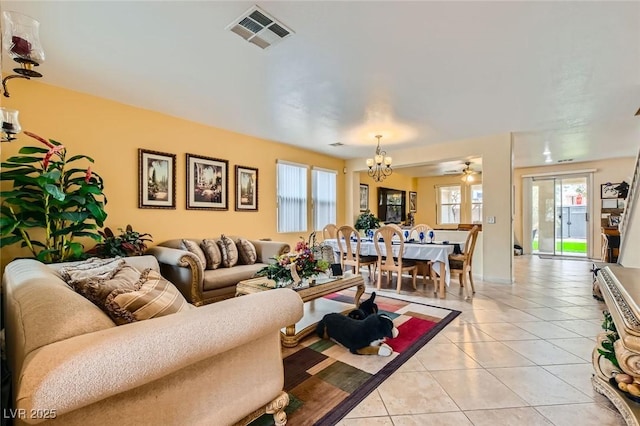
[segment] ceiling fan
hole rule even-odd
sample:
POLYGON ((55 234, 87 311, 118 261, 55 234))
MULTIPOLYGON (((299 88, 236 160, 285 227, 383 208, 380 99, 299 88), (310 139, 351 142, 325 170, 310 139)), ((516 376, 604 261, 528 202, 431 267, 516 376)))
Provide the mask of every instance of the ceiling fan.
POLYGON ((475 179, 473 175, 477 173, 470 167, 471 164, 469 161, 465 162, 465 166, 462 171, 462 175, 461 180, 466 183, 470 183, 474 181, 475 179))
POLYGON ((472 183, 475 179, 474 175, 481 173, 481 172, 476 171, 471 168, 471 161, 466 161, 462 170, 458 169, 448 170, 443 173, 446 175, 461 175, 461 180, 466 183, 472 183))

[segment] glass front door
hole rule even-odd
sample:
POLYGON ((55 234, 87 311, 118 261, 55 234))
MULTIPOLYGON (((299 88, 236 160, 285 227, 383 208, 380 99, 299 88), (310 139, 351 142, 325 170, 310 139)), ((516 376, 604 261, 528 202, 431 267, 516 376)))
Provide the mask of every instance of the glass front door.
POLYGON ((541 254, 554 255, 587 256, 588 215, 587 176, 577 176, 575 177, 562 177, 534 178, 531 188, 532 222, 532 252, 541 254))

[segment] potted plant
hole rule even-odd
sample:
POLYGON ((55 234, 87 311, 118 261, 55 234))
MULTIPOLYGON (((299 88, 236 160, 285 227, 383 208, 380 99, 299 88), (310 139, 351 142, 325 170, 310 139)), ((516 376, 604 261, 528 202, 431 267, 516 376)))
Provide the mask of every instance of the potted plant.
POLYGON ((380 225, 380 220, 367 209, 366 211, 362 213, 358 216, 354 225, 355 229, 360 231, 364 231, 365 236, 369 230, 377 229, 380 225))
POLYGON ((123 257, 132 256, 139 256, 143 254, 147 248, 146 242, 152 242, 151 235, 147 233, 140 233, 133 230, 131 225, 127 225, 126 229, 118 228, 120 235, 116 236, 108 226, 102 231, 98 231, 103 241, 88 252, 99 257, 106 258, 119 256, 123 257))
POLYGON ((3 200, 0 209, 0 247, 21 243, 22 247, 28 248, 35 258, 45 263, 54 263, 84 258, 84 246, 76 238, 87 237, 100 242, 102 238, 95 229, 102 226, 107 216, 104 207, 107 201, 103 193, 103 179, 88 166, 79 167, 76 163, 81 161, 93 163, 93 159, 84 155, 77 155, 67 158, 67 149, 60 143, 51 139, 47 140, 29 132, 23 133, 37 140, 45 146, 24 146, 19 151, 19 155, 11 157, 1 164, 3 170, 0 179, 12 182, 12 188, 1 193, 3 200))

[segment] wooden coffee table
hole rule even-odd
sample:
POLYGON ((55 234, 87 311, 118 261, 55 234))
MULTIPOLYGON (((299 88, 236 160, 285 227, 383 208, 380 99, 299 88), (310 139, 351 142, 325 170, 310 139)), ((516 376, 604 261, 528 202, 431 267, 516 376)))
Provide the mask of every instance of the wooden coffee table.
MULTIPOLYGON (((354 306, 357 307, 365 288, 363 279, 361 275, 349 274, 340 278, 318 279, 316 285, 298 289, 294 289, 301 298, 303 302, 310 302, 336 292, 354 287, 356 287, 356 293, 354 297, 354 306)), ((281 332, 281 342, 284 347, 296 347, 302 339, 315 331, 317 323, 313 323, 296 332, 296 325, 294 324, 286 327, 284 332, 281 332)), ((252 294, 272 289, 263 285, 254 279, 239 281, 236 288, 236 296, 252 294)))

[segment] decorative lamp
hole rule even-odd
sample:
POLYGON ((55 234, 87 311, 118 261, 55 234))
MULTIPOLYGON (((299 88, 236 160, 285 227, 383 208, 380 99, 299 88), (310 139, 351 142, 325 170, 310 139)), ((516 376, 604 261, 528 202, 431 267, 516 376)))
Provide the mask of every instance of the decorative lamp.
POLYGON ((15 135, 21 132, 21 128, 20 124, 18 120, 18 111, 1 107, 0 107, 0 111, 2 122, 1 126, 2 130, 2 142, 8 142, 12 141, 16 139, 15 135))
POLYGON ((6 85, 7 81, 14 78, 20 78, 29 79, 42 77, 42 74, 32 68, 39 66, 44 61, 45 57, 39 38, 39 22, 31 17, 16 12, 6 11, 2 13, 2 23, 3 27, 2 42, 4 48, 7 52, 21 67, 12 69, 17 74, 9 75, 2 79, 2 86, 4 97, 10 97, 6 85))
POLYGON ((383 135, 376 135, 377 141, 377 146, 374 157, 366 160, 366 164, 369 169, 368 174, 371 177, 377 182, 381 182, 388 176, 392 174, 392 167, 391 169, 392 158, 386 155, 386 151, 381 150, 380 145, 380 140, 383 135))

